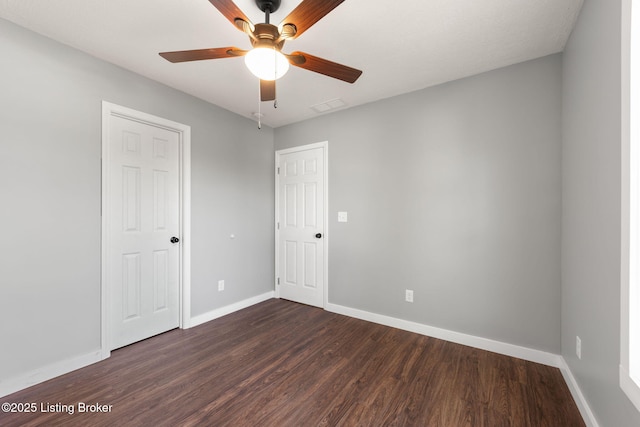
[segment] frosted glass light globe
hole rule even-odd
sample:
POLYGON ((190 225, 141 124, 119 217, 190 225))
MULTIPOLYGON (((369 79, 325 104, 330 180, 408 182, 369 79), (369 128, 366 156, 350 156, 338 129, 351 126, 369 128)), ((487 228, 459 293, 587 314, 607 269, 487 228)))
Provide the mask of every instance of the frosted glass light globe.
POLYGON ((276 80, 283 76, 289 70, 289 62, 283 54, 272 48, 259 47, 261 48, 254 48, 245 55, 245 63, 248 68, 254 75, 262 80, 276 80))

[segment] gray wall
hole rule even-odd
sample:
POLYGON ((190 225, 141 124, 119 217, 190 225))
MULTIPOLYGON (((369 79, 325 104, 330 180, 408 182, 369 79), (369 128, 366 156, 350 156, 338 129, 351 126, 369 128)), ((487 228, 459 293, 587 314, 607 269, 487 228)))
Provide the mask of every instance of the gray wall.
POLYGON ((2 225, 0 254, 0 380, 17 376, 38 368, 97 350, 100 345, 100 299, 101 101, 105 100, 190 125, 192 134, 192 316, 273 290, 273 130, 265 127, 259 132, 254 122, 106 63, 0 20, 0 51, 3 57, 0 73, 0 221, 2 225), (218 279, 226 279, 226 291, 217 293, 218 279), (231 232, 236 234, 236 240, 228 239, 231 232))
POLYGON ((277 129, 257 131, 253 122, 98 60, 0 20, 0 132, 0 222, 3 226, 0 252, 0 380, 99 349, 100 341, 100 105, 102 99, 190 125, 192 129, 193 316, 273 289, 273 148, 282 148, 328 140, 330 168, 330 302, 555 353, 561 351, 602 426, 640 426, 640 416, 618 387, 620 254, 620 0, 587 0, 564 54, 547 57, 277 129), (575 335, 582 337, 583 360, 575 358, 575 335), (405 288, 415 289, 415 303, 403 303, 405 288), (349 223, 336 223, 336 211, 349 211, 349 223), (225 278, 228 290, 218 294, 215 282, 225 278))
POLYGON ((553 353, 560 353, 560 243, 561 55, 555 55, 275 129, 276 149, 329 140, 329 302, 553 353), (404 302, 404 289, 414 289, 414 304, 404 302), (348 211, 349 223, 337 223, 337 211, 348 211))
POLYGON ((618 383, 620 320, 620 288, 621 148, 621 0, 585 0, 583 9, 563 55, 563 161, 562 166, 563 200, 562 235, 562 353, 595 414, 602 426, 640 426, 640 415, 621 390, 618 383), (576 335, 582 339, 582 359, 578 360, 575 354, 576 335))

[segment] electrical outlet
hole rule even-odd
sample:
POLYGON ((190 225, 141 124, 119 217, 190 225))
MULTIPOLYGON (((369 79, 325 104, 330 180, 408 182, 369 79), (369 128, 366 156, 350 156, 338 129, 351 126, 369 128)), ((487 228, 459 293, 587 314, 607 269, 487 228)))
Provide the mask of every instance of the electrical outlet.
POLYGON ((580 358, 581 360, 581 340, 579 336, 576 336, 576 354, 579 360, 580 358))
POLYGON ((218 283, 218 291, 223 291, 224 289, 225 284, 224 280, 219 280, 218 283))
POLYGON ((414 300, 413 299, 413 290, 411 290, 407 289, 405 292, 405 301, 407 302, 411 302, 411 304, 414 300))

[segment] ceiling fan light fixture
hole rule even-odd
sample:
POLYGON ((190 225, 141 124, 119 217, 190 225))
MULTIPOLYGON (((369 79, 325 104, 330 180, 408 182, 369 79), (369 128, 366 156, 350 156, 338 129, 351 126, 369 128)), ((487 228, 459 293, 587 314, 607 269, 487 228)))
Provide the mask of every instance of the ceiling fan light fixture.
POLYGON ((283 54, 274 48, 266 47, 257 47, 248 52, 245 56, 245 63, 247 67, 254 75, 262 80, 266 80, 270 81, 278 79, 285 75, 289 68, 289 62, 283 54))

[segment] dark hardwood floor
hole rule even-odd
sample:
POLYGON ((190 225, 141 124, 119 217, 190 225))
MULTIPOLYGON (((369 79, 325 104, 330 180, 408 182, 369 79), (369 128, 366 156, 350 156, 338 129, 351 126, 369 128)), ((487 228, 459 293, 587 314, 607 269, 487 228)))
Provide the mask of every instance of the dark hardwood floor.
POLYGON ((113 352, 109 359, 0 399, 0 403, 36 403, 37 413, 0 413, 0 426, 72 425, 93 426, 440 426, 448 427, 469 426, 584 426, 581 416, 558 369, 358 320, 287 301, 273 299, 189 330, 175 330, 113 352), (81 404, 101 406, 106 412, 80 412, 81 404))

